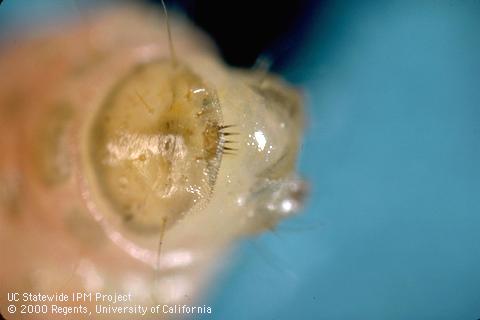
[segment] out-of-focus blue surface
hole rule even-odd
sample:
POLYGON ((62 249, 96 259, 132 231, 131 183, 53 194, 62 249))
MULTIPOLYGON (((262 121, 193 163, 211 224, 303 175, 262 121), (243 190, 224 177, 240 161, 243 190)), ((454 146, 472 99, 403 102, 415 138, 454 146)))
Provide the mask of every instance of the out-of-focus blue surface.
MULTIPOLYGON (((205 303, 213 306, 213 313, 203 319, 369 319, 480 319, 480 0, 431 0, 427 1, 336 1, 319 15, 307 41, 285 74, 305 89, 309 110, 309 123, 299 169, 312 185, 311 195, 304 214, 281 225, 278 231, 244 243, 239 249, 239 257, 233 269, 223 274, 221 284, 205 303)), ((3 6, 13 1, 5 0, 3 6)))
POLYGON ((432 1, 364 1, 336 2, 319 16, 306 45, 285 74, 300 83, 308 96, 309 122, 300 167, 312 185, 311 198, 303 215, 282 225, 276 235, 267 235, 242 247, 238 265, 224 276, 224 282, 212 298, 215 319, 464 319, 480 319, 480 2, 473 0, 432 1))

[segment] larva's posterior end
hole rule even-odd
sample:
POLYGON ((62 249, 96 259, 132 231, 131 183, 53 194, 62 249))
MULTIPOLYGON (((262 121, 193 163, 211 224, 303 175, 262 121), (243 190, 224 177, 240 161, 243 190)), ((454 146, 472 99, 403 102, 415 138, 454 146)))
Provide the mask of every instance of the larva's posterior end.
MULTIPOLYGON (((164 26, 158 23, 158 12, 123 8, 89 20, 89 25, 81 30, 61 29, 64 35, 13 50, 0 61, 8 77, 4 77, 0 97, 15 83, 19 83, 20 95, 33 97, 19 102, 26 111, 6 126, 0 181, 5 182, 0 202, 2 256, 6 264, 0 280, 8 285, 0 289, 3 297, 25 284, 25 291, 41 292, 61 288, 66 282, 73 293, 88 290, 154 292, 159 302, 185 303, 195 299, 205 282, 206 276, 227 245, 239 237, 270 230, 281 220, 299 211, 307 187, 294 173, 303 125, 303 110, 297 92, 282 81, 267 74, 259 81, 258 72, 231 69, 219 62, 207 38, 195 30, 175 25, 175 45, 183 60, 173 64, 174 48, 168 49, 164 26), (83 49, 87 36, 99 34, 90 41, 99 55, 83 49), (7 220, 4 210, 13 211, 20 218, 7 220), (159 282, 152 283, 152 269, 157 269, 159 282), (70 274, 74 264, 79 264, 78 273, 70 274)), ((139 304, 150 303, 138 294, 139 304)))
POLYGON ((227 126, 220 126, 222 113, 214 90, 207 85, 184 64, 171 69, 168 59, 139 67, 117 85, 99 110, 91 127, 89 154, 95 172, 93 178, 105 200, 105 211, 130 217, 125 223, 140 232, 155 231, 162 227, 162 220, 168 218, 168 229, 201 202, 205 202, 211 193, 220 162, 221 131, 227 126))

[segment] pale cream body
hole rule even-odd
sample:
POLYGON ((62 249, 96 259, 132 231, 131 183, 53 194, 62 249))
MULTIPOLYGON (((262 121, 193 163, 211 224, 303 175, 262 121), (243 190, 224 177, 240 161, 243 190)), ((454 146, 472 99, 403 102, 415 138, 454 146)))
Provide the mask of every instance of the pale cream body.
MULTIPOLYGON (((182 22, 171 23, 179 62, 186 65, 216 92, 221 107, 223 125, 233 125, 236 152, 231 155, 223 155, 211 194, 167 229, 163 236, 160 257, 158 251, 160 232, 143 233, 133 229, 103 203, 87 151, 90 146, 89 132, 96 115, 112 88, 138 64, 171 58, 163 20, 157 11, 138 8, 117 8, 87 19, 80 25, 27 41, 12 42, 2 49, 0 64, 0 112, 1 119, 0 158, 0 310, 5 313, 7 292, 105 292, 132 293, 134 301, 125 305, 186 304, 195 305, 214 271, 221 266, 221 258, 232 241, 242 236, 264 231, 274 227, 279 220, 296 212, 302 200, 304 186, 294 174, 302 127, 302 109, 297 93, 279 80, 264 76, 262 72, 247 72, 229 68, 221 63, 209 40, 195 29, 182 22)), ((126 319, 160 317, 152 314, 146 317, 127 315, 126 319)), ((25 318, 18 314, 8 319, 25 318)))

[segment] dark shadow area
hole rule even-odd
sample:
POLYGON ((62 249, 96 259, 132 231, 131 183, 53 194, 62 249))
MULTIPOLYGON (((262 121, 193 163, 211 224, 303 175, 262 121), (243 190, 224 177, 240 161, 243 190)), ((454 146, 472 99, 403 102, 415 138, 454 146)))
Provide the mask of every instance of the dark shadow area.
MULTIPOLYGON (((168 8, 177 8, 185 13, 199 26, 211 35, 219 47, 224 58, 228 63, 237 66, 249 67, 255 64, 256 60, 261 57, 271 60, 273 69, 280 69, 287 63, 288 59, 303 42, 305 33, 309 28, 314 20, 314 14, 326 4, 325 0, 274 1, 258 0, 235 1, 209 0, 175 0, 177 1, 167 1, 168 8)), ((150 0, 155 3, 160 4, 160 0, 150 0)))

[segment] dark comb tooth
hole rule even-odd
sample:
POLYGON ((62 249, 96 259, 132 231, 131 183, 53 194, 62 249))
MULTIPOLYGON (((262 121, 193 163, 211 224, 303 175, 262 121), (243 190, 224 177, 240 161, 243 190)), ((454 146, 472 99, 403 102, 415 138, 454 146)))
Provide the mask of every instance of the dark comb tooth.
POLYGON ((222 134, 225 136, 235 135, 239 135, 239 133, 237 132, 223 132, 222 134))
POLYGON ((224 140, 224 142, 225 144, 230 143, 238 143, 238 141, 226 140, 224 140))
POLYGON ((223 149, 229 151, 238 151, 238 149, 227 147, 224 146, 223 149))
POLYGON ((220 126, 219 125, 218 130, 222 130, 236 126, 234 125, 225 125, 224 126, 220 126))

